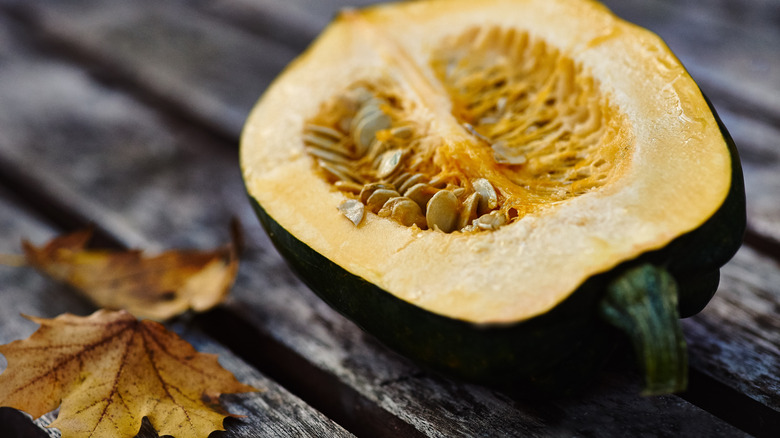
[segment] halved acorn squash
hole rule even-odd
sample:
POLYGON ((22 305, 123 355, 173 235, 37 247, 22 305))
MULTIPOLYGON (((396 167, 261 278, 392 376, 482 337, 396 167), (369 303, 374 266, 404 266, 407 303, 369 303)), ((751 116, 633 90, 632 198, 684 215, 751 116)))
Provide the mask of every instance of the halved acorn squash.
POLYGON ((277 248, 301 277, 325 301, 392 348, 436 370, 480 382, 562 392, 578 387, 602 364, 620 332, 629 336, 643 372, 647 394, 683 390, 687 374, 686 349, 678 318, 701 311, 717 288, 720 268, 740 246, 745 224, 744 189, 736 148, 708 102, 677 59, 656 35, 620 19, 596 2, 577 0, 441 0, 398 3, 342 12, 305 53, 273 83, 251 113, 242 135, 241 162, 246 186, 261 221, 277 248))

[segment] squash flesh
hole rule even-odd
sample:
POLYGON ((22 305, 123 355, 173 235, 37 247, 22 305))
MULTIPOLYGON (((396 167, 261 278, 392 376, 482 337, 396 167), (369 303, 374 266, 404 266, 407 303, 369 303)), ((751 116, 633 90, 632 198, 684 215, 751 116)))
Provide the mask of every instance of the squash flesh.
POLYGON ((619 176, 615 172, 629 152, 631 141, 618 110, 598 91, 598 83, 572 60, 521 32, 488 27, 467 30, 434 55, 433 67, 452 99, 456 118, 473 126, 480 136, 492 144, 493 153, 475 158, 464 152, 454 154, 453 161, 460 166, 476 163, 478 168, 471 171, 497 184, 503 199, 503 210, 514 209, 518 217, 534 211, 543 205, 562 201, 600 187, 619 176))
MULTIPOLYGON (((297 238, 348 271, 413 304, 437 314, 482 324, 496 324, 522 321, 547 312, 569 296, 585 280, 648 251, 661 248, 676 237, 701 225, 720 206, 730 187, 731 162, 722 136, 695 85, 657 37, 604 13, 602 7, 586 2, 521 2, 487 2, 451 2, 453 13, 435 14, 436 2, 422 2, 394 8, 377 8, 345 15, 270 90, 252 113, 243 138, 242 163, 249 192, 272 217, 297 238), (407 85, 442 126, 436 131, 449 141, 451 157, 472 153, 465 145, 474 142, 452 118, 453 104, 430 66, 431 53, 443 38, 486 23, 503 28, 520 28, 584 66, 623 116, 628 132, 623 140, 631 142, 629 156, 621 158, 619 177, 600 188, 546 208, 521 213, 513 223, 490 233, 474 234, 423 232, 371 215, 357 229, 335 209, 345 197, 313 171, 310 157, 302 151, 301 127, 337 89, 346 89, 356 81, 387 70, 387 50, 376 50, 376 34, 402 50, 405 65, 414 64, 415 77, 402 76, 398 82, 407 85), (594 19, 587 26, 564 18, 577 14, 594 19)), ((528 195, 518 194, 519 203, 506 205, 527 205, 528 195)), ((480 169, 468 172, 488 174, 496 169, 480 169)), ((500 186, 505 194, 511 191, 509 183, 500 186)))

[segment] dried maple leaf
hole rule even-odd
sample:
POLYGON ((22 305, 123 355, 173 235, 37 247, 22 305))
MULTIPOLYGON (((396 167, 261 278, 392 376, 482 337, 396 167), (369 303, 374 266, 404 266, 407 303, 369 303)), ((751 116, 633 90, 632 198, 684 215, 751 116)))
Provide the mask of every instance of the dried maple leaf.
POLYGON ((140 429, 143 417, 148 417, 151 423, 161 434, 179 437, 205 437, 214 430, 221 430, 224 418, 231 415, 216 411, 211 406, 221 393, 249 392, 255 389, 236 380, 234 376, 219 365, 216 355, 199 353, 189 344, 157 322, 140 321, 125 311, 101 310, 87 317, 64 314, 54 319, 28 318, 42 326, 27 339, 0 346, 0 352, 8 361, 7 369, 0 376, 0 405, 24 410, 36 418, 61 406, 58 418, 50 425, 61 430, 63 437, 133 437, 140 429))
POLYGON ((148 257, 138 250, 119 251, 85 249, 92 234, 91 230, 84 230, 57 237, 41 247, 36 247, 26 241, 22 243, 27 264, 57 280, 62 281, 76 288, 93 301, 98 307, 112 309, 125 309, 138 317, 164 320, 182 313, 191 308, 196 311, 204 311, 222 302, 229 292, 238 270, 238 233, 234 232, 234 240, 231 244, 213 251, 175 250, 148 257))

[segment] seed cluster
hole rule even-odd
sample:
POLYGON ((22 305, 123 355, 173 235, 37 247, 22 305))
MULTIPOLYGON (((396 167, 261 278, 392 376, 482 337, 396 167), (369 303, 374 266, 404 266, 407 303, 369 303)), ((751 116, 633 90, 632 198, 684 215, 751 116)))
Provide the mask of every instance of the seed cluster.
POLYGON ((497 27, 475 27, 444 41, 432 56, 431 65, 453 101, 454 115, 468 125, 476 136, 490 144, 495 160, 512 170, 505 174, 518 185, 525 186, 537 193, 561 200, 580 195, 604 185, 618 162, 621 149, 627 147, 624 130, 625 122, 617 109, 599 89, 595 79, 569 57, 539 39, 534 39, 525 32, 497 27))
POLYGON ((350 196, 339 208, 356 225, 362 221, 366 211, 391 219, 405 226, 415 226, 421 229, 434 229, 445 232, 495 229, 506 222, 505 216, 494 211, 498 206, 498 195, 488 179, 477 178, 465 187, 461 182, 433 169, 430 158, 420 144, 425 134, 425 127, 403 119, 409 108, 403 108, 398 100, 388 95, 387 85, 382 92, 360 85, 350 90, 333 102, 305 126, 303 138, 306 150, 315 159, 324 176, 339 190, 350 196))
POLYGON ((402 225, 445 232, 495 230, 530 210, 516 207, 519 202, 550 204, 583 194, 604 185, 625 142, 619 134, 622 127, 620 115, 599 92, 596 82, 569 58, 524 33, 496 28, 475 28, 444 42, 432 55, 430 66, 453 102, 452 117, 473 139, 473 148, 491 148, 493 173, 481 175, 445 167, 437 158, 436 133, 430 123, 415 115, 415 99, 403 99, 398 86, 387 79, 366 80, 356 84, 322 106, 319 113, 305 124, 303 135, 305 149, 315 160, 322 175, 349 198, 338 207, 355 225, 359 225, 368 212, 393 220, 402 225))

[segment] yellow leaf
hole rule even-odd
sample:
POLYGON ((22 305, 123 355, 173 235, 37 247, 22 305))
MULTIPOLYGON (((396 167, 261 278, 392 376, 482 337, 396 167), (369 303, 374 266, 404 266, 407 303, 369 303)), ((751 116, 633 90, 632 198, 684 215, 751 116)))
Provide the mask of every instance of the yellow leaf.
POLYGON ((147 320, 141 322, 125 311, 100 310, 86 318, 65 314, 53 319, 29 318, 42 326, 27 339, 0 346, 0 352, 8 360, 8 367, 0 376, 0 405, 23 410, 37 418, 61 405, 58 417, 50 426, 61 429, 63 437, 132 437, 138 433, 143 417, 147 417, 160 434, 178 437, 205 437, 214 430, 223 430, 222 423, 227 414, 216 411, 209 405, 223 393, 249 392, 255 389, 238 381, 218 364, 216 355, 199 353, 188 343, 158 323, 147 320))
POLYGON ((85 249, 91 237, 91 230, 84 230, 54 238, 42 247, 36 247, 26 241, 22 243, 27 264, 57 280, 73 286, 94 302, 98 307, 112 309, 125 309, 138 317, 159 320, 171 318, 188 310, 204 311, 222 302, 229 292, 238 270, 237 236, 231 244, 213 251, 168 251, 155 256, 147 257, 139 250, 118 251, 85 249))

